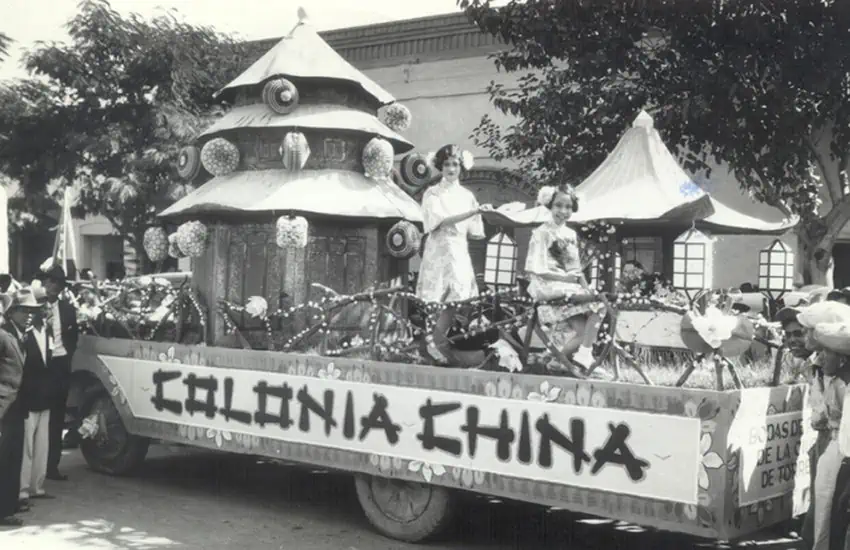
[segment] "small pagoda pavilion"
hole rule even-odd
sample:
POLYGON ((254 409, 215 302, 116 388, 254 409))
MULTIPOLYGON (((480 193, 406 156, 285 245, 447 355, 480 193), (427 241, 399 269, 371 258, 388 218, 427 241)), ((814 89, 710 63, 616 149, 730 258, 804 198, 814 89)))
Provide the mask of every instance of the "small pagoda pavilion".
MULTIPOLYGON (((309 26, 301 9, 300 22, 278 44, 217 93, 217 98, 233 107, 181 154, 178 170, 185 179, 206 182, 159 215, 166 223, 198 222, 203 225, 204 246, 192 254, 194 283, 212 311, 220 299, 244 305, 250 296, 263 296, 274 310, 284 292, 294 304, 315 297, 310 283, 319 283, 342 293, 354 293, 407 274, 407 261, 387 251, 386 236, 391 227, 401 221, 421 225, 421 206, 391 180, 393 157, 411 150, 414 146, 390 127, 402 128, 406 112, 391 95, 344 60, 309 26), (306 226, 304 243, 281 243, 281 226, 306 226), (388 107, 397 115, 394 123, 385 117, 388 107)), ((211 314, 211 340, 223 334, 220 319, 211 314)))

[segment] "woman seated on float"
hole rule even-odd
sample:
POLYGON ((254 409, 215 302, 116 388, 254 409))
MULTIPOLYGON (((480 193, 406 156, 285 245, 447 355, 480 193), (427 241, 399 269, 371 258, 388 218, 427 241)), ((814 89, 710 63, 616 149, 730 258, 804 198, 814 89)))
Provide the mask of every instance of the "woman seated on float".
MULTIPOLYGON (((538 192, 537 203, 548 208, 552 218, 534 230, 530 240, 525 268, 529 279, 528 292, 535 301, 544 302, 593 295, 584 277, 581 262, 576 232, 565 224, 578 209, 578 200, 571 186, 563 185, 558 187, 546 186, 538 192)), ((572 354, 571 360, 588 370, 594 363, 592 349, 605 314, 605 306, 599 302, 590 301, 582 304, 568 303, 561 305, 541 305, 538 309, 539 318, 553 345, 567 355, 572 354)))
POLYGON ((827 301, 802 308, 797 316, 798 322, 804 328, 807 348, 817 352, 813 362, 816 366, 811 392, 819 398, 813 399, 812 422, 813 428, 824 431, 827 440, 815 454, 816 458, 814 486, 811 490, 813 505, 810 510, 814 515, 806 520, 813 529, 813 541, 808 541, 812 550, 828 550, 845 549, 844 540, 850 517, 848 510, 850 504, 850 436, 848 432, 850 419, 843 418, 848 384, 850 384, 850 327, 850 306, 837 302, 827 301))

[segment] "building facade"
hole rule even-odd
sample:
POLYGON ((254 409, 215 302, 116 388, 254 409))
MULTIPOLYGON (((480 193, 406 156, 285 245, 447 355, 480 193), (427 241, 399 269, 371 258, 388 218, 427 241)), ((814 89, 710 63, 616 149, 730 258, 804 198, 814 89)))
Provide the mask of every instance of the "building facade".
MULTIPOLYGON (((433 152, 446 143, 456 143, 474 153, 476 165, 465 182, 482 203, 502 204, 515 201, 532 202, 535 190, 506 183, 500 176, 501 169, 512 167, 494 162, 483 149, 476 147, 470 136, 485 114, 497 122, 507 124, 512 122, 492 106, 486 89, 491 80, 509 89, 516 86, 516 76, 497 71, 490 55, 504 47, 497 39, 480 31, 461 13, 457 13, 323 32, 322 37, 349 62, 392 94, 412 111, 412 125, 404 134, 415 145, 418 152, 433 152)), ((91 268, 104 275, 118 263, 126 264, 128 274, 132 274, 135 262, 105 220, 93 218, 78 223, 79 266, 91 268)), ((503 234, 491 226, 488 230, 489 250, 487 241, 471 244, 471 250, 478 271, 494 281, 501 280, 522 267, 528 235, 527 229, 503 234)), ((715 286, 726 287, 757 281, 759 250, 766 247, 775 237, 723 236, 717 239, 715 250, 727 266, 715 278, 715 286)), ((776 211, 753 201, 739 190, 734 178, 724 167, 718 166, 712 172, 709 190, 719 200, 741 212, 766 219, 781 218, 776 211)), ((631 242, 623 251, 623 261, 637 259, 649 269, 656 269, 663 264, 660 241, 648 238, 631 242)), ((254 42, 254 61, 276 43, 278 38, 254 42)), ((796 237, 789 235, 782 239, 795 248, 796 237)))

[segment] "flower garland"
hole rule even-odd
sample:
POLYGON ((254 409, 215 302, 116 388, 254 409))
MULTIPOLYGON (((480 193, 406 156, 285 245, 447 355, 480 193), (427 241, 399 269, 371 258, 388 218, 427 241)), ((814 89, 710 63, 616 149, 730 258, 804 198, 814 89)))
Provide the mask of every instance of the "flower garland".
POLYGON ((412 117, 410 110, 404 105, 397 103, 392 103, 386 107, 382 115, 382 121, 387 127, 396 132, 402 132, 408 129, 411 123, 412 117))
POLYGON ((169 247, 168 235, 163 227, 150 227, 145 232, 143 238, 143 244, 145 251, 151 262, 157 263, 163 261, 168 257, 169 247))
POLYGON ((176 234, 176 242, 179 250, 189 257, 194 258, 200 257, 204 254, 208 240, 209 232, 207 228, 202 222, 196 221, 190 221, 184 223, 178 227, 176 234))

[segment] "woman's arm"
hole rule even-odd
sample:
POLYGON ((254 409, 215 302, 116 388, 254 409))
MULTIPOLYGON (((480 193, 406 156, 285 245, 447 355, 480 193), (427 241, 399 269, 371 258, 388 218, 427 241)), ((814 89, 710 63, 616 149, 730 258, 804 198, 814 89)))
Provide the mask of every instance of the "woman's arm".
POLYGON ((469 218, 488 210, 489 205, 482 205, 480 207, 458 214, 447 217, 435 225, 432 231, 448 226, 454 225, 468 219, 469 218))

